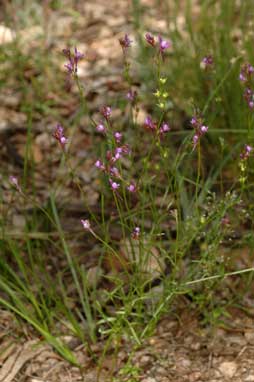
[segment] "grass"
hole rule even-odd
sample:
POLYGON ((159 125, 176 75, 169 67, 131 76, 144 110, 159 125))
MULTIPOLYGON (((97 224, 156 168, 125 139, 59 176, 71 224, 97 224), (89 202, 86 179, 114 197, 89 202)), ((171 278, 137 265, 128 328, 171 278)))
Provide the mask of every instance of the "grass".
MULTIPOLYGON (((227 302, 220 300, 220 290, 226 277, 252 275, 253 268, 236 269, 233 261, 222 254, 224 248, 234 248, 236 232, 241 232, 236 245, 246 244, 250 249, 250 259, 253 254, 253 169, 253 155, 246 152, 245 143, 253 147, 253 112, 244 99, 244 88, 253 86, 252 77, 247 85, 239 81, 239 73, 244 62, 254 63, 250 16, 254 6, 251 2, 223 1, 199 1, 197 17, 194 4, 189 0, 182 9, 178 1, 158 6, 158 11, 163 13, 168 30, 164 37, 172 39, 172 48, 161 54, 143 38, 147 29, 156 36, 160 31, 150 29, 145 20, 150 10, 133 0, 133 38, 139 43, 137 53, 132 53, 132 47, 123 49, 123 88, 127 90, 107 102, 115 109, 120 108, 120 117, 106 116, 94 112, 81 80, 72 69, 69 78, 72 91, 66 92, 66 76, 57 67, 60 55, 53 57, 47 48, 45 36, 33 52, 23 52, 19 34, 28 22, 40 23, 37 17, 33 16, 33 9, 42 11, 38 3, 27 3, 23 11, 18 14, 17 39, 11 44, 1 46, 1 62, 3 69, 1 88, 19 92, 21 96, 18 108, 26 115, 26 138, 23 167, 18 176, 19 187, 8 180, 10 168, 3 169, 2 174, 4 182, 1 191, 1 217, 0 303, 30 325, 68 361, 77 365, 74 355, 61 338, 66 332, 79 338, 97 362, 90 345, 102 339, 106 339, 105 354, 112 340, 119 344, 124 334, 138 346, 151 334, 162 316, 177 307, 179 295, 185 295, 206 322, 216 323, 222 318, 228 304, 237 302, 242 296, 240 288, 234 302, 229 294, 227 302), (83 137, 80 127, 82 118, 89 121, 93 146, 86 152, 92 159, 88 172, 97 159, 101 161, 95 172, 96 182, 93 191, 98 194, 96 206, 91 205, 81 174, 86 159, 76 157, 79 137, 83 137), (41 120, 48 135, 47 158, 44 169, 36 159, 36 125, 41 120), (68 212, 70 192, 64 197, 68 189, 72 191, 76 200, 82 201, 81 215, 77 218, 68 212), (62 123, 68 140, 67 147, 56 135, 57 146, 50 141, 57 121, 62 123), (24 226, 17 232, 11 226, 13 211, 19 211, 25 218, 24 226), (152 117, 145 129, 137 117, 140 109, 152 117), (60 104, 70 105, 74 96, 76 106, 74 116, 64 112, 60 104), (125 99, 129 88, 138 90, 138 96, 131 102, 125 99), (213 56, 213 64, 205 68, 199 63, 208 55, 213 56), (106 128, 106 134, 98 134, 96 127, 100 121, 106 128), (91 282, 91 264, 100 282, 91 282), (117 130, 123 135, 123 143, 117 142, 114 135, 117 130), (165 121, 172 130, 164 133, 159 131, 165 121), (76 241, 81 245, 77 254, 72 248, 76 241), (200 133, 202 125, 209 126, 208 132, 200 133), (116 157, 119 146, 122 150, 119 161, 116 157), (190 121, 193 115, 198 121, 191 126, 190 121), (68 226, 68 219, 75 219, 74 225, 68 226), (192 137, 196 134, 199 138, 195 145, 192 137), (44 189, 46 198, 40 195, 44 189), (83 228, 80 219, 86 221, 83 228)), ((13 28, 13 21, 7 6, 6 19, 13 28)))

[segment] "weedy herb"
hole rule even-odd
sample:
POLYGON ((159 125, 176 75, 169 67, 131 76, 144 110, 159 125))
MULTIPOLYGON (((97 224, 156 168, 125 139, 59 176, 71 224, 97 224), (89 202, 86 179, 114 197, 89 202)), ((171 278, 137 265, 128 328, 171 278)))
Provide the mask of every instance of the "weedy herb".
MULTIPOLYGON (((24 176, 11 175, 1 194, 2 211, 0 248, 3 254, 0 260, 1 290, 0 303, 33 326, 60 354, 71 362, 77 364, 71 352, 60 338, 64 329, 59 329, 55 322, 61 322, 66 331, 80 338, 95 359, 89 343, 107 339, 106 352, 111 341, 117 343, 125 336, 139 346, 145 337, 151 334, 163 314, 176 307, 179 295, 185 294, 191 303, 205 318, 215 322, 225 313, 224 306, 220 301, 220 290, 225 278, 252 272, 253 268, 237 269, 233 263, 222 255, 222 248, 231 246, 241 225, 249 225, 238 243, 247 240, 253 248, 253 169, 254 122, 253 113, 253 67, 249 62, 250 50, 244 23, 239 20, 242 42, 245 47, 244 62, 238 43, 234 44, 230 35, 232 18, 238 3, 223 1, 214 8, 207 3, 201 10, 200 26, 194 27, 188 6, 185 13, 186 31, 179 31, 176 22, 167 33, 143 32, 141 9, 135 1, 135 38, 125 34, 119 40, 123 56, 123 92, 117 96, 117 100, 108 99, 93 117, 79 73, 80 60, 86 60, 86 54, 79 52, 78 48, 63 50, 68 85, 77 88, 81 106, 73 123, 57 118, 53 128, 48 130, 48 139, 53 136, 61 148, 51 147, 51 165, 59 164, 59 169, 48 182, 48 199, 46 204, 41 204, 35 178, 36 169, 31 153, 33 142, 31 128, 36 109, 27 99, 24 107, 29 117, 24 176), (84 115, 90 123, 91 138, 94 143, 90 166, 94 169, 97 185, 99 211, 90 204, 78 163, 74 166, 76 128, 84 115), (68 232, 61 198, 65 186, 73 186, 75 198, 81 200, 80 217, 75 217, 75 230, 68 232), (25 223, 21 237, 11 236, 9 216, 14 205, 24 206, 25 223), (76 237, 87 243, 82 256, 75 254, 71 244, 76 237), (96 252, 96 282, 92 283, 89 265, 94 248, 96 252), (132 50, 134 43, 139 43, 141 49, 135 54, 132 50), (114 116, 117 108, 121 109, 120 118, 114 116), (4 193, 9 194, 7 210, 4 193)), ((133 381, 138 378, 138 371, 127 364, 121 371, 133 381)), ((45 104, 44 116, 54 109, 45 104)), ((249 9, 242 3, 241 16, 249 9)), ((24 68, 21 64, 17 76, 22 76, 24 68)))

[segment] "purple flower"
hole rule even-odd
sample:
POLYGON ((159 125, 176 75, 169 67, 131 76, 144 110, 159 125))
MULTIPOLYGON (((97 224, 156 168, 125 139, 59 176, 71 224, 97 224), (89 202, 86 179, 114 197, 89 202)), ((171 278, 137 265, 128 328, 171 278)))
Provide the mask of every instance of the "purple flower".
POLYGON ((21 192, 21 189, 19 185, 17 177, 11 175, 9 178, 9 181, 12 185, 13 186, 20 192, 21 192))
POLYGON ((155 130, 156 128, 156 123, 154 122, 153 121, 151 117, 149 116, 148 115, 145 119, 144 123, 145 127, 150 129, 151 130, 155 130))
POLYGON ((67 138, 64 136, 63 135, 60 139, 60 141, 59 141, 62 147, 63 148, 64 148, 67 142, 67 138))
POLYGON ((75 72, 74 67, 74 61, 72 57, 72 55, 70 49, 63 49, 62 53, 66 56, 69 61, 68 63, 64 65, 67 69, 68 73, 71 74, 75 72))
POLYGON ((112 190, 115 191, 120 187, 120 184, 116 182, 111 179, 109 179, 109 182, 112 190))
POLYGON ((119 42, 123 49, 126 49, 130 47, 132 42, 129 37, 128 34, 127 35, 126 33, 124 37, 119 39, 119 42))
POLYGON ((154 47, 156 44, 156 43, 155 39, 153 35, 149 33, 146 33, 145 36, 145 38, 147 42, 148 43, 152 46, 154 47))
POLYGON ((122 134, 119 132, 115 132, 114 135, 115 141, 118 143, 120 143, 122 139, 122 134))
POLYGON ((197 124, 197 118, 196 117, 192 117, 191 121, 190 122, 192 126, 196 126, 197 124))
POLYGON ((81 224, 82 224, 84 229, 88 231, 91 231, 91 227, 90 222, 87 218, 86 220, 81 219, 81 224))
POLYGON ((95 167, 103 171, 105 170, 105 166, 101 160, 97 160, 95 163, 95 167))
POLYGON ((253 92, 250 88, 246 88, 244 92, 244 96, 247 98, 252 97, 253 96, 253 92))
POLYGON ((107 160, 112 163, 114 163, 118 160, 124 155, 126 155, 130 154, 131 151, 128 145, 126 144, 115 148, 115 150, 113 154, 110 150, 107 151, 106 156, 107 160))
POLYGON ((247 80, 247 79, 243 73, 240 73, 239 76, 239 80, 242 82, 246 82, 247 80))
POLYGON ((248 105, 251 110, 254 106, 254 95, 253 91, 249 88, 246 88, 244 91, 244 98, 248 105))
POLYGON ((170 129, 169 125, 165 122, 163 122, 160 128, 160 134, 164 135, 162 134, 166 133, 170 131, 170 129))
POLYGON ((209 56, 205 56, 202 61, 204 64, 208 65, 212 65, 213 63, 213 58, 210 54, 209 56))
POLYGON ((120 159, 122 157, 123 151, 122 147, 117 147, 115 150, 114 157, 116 160, 120 159))
POLYGON ((140 227, 135 227, 133 230, 131 235, 133 239, 139 239, 140 235, 140 227))
POLYGON ((110 171, 111 176, 118 178, 120 178, 120 174, 118 168, 116 167, 112 167, 111 166, 110 171))
POLYGON ((252 65, 248 64, 248 74, 250 74, 254 73, 254 67, 252 65))
POLYGON ((76 64, 77 67, 77 65, 79 60, 83 59, 84 58, 84 54, 83 54, 77 50, 76 46, 74 49, 74 60, 76 64))
POLYGON ((133 183, 131 183, 127 186, 127 190, 132 193, 135 193, 137 190, 135 183, 131 182, 133 183))
POLYGON ((64 136, 64 132, 63 127, 59 124, 58 123, 53 134, 53 136, 60 144, 63 150, 65 149, 65 146, 67 142, 67 138, 64 136))
POLYGON ((247 82, 251 81, 251 77, 254 72, 254 68, 251 64, 247 63, 246 63, 242 65, 241 70, 239 76, 239 80, 242 82, 247 82))
POLYGON ((203 125, 202 126, 198 126, 196 129, 196 131, 193 137, 193 149, 195 149, 202 135, 203 135, 208 131, 208 127, 203 125))
POLYGON ((130 102, 134 102, 136 99, 137 95, 137 91, 133 90, 135 91, 130 90, 127 94, 126 97, 130 102))
POLYGON ((100 111, 103 116, 107 121, 111 115, 111 107, 107 106, 104 105, 101 109, 100 111))
POLYGON ((253 149, 253 147, 251 146, 246 144, 244 147, 244 149, 242 153, 240 154, 240 158, 243 160, 247 160, 247 159, 250 155, 253 149))
POLYGON ((161 36, 159 34, 158 38, 159 44, 159 49, 162 54, 163 54, 165 50, 169 48, 171 46, 171 42, 166 40, 163 40, 161 36))
POLYGON ((106 133, 106 128, 102 122, 100 122, 96 127, 97 132, 105 134, 103 133, 106 133))
POLYGON ((74 54, 71 53, 70 49, 63 49, 63 54, 67 57, 68 61, 67 64, 63 65, 67 68, 68 73, 71 74, 76 75, 78 70, 78 63, 84 56, 83 54, 78 51, 76 47, 74 49, 74 54))
POLYGON ((208 131, 208 127, 203 125, 200 127, 200 135, 204 134, 208 131))
POLYGON ((71 61, 64 65, 66 68, 69 74, 73 74, 75 72, 73 63, 71 61))
POLYGON ((199 135, 195 134, 193 137, 193 149, 195 149, 198 143, 200 138, 199 135))
POLYGON ((194 136, 192 138, 193 150, 195 149, 201 137, 208 131, 208 127, 203 124, 203 118, 197 115, 193 117, 192 118, 190 122, 193 127, 195 130, 194 136))
POLYGON ((251 152, 253 148, 249 145, 245 145, 245 148, 246 152, 250 153, 251 152))
POLYGON ((125 145, 118 147, 115 149, 114 156, 112 158, 113 162, 114 162, 122 157, 123 154, 127 154, 126 155, 130 153, 130 150, 128 145, 125 145))
POLYGON ((202 59, 201 64, 201 68, 206 69, 207 69, 213 65, 214 61, 212 56, 210 55, 208 56, 206 56, 202 59))

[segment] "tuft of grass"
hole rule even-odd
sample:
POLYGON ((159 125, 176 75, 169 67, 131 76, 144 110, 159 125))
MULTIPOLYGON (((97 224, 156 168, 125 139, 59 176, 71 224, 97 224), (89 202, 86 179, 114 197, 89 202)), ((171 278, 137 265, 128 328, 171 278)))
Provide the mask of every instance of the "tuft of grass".
MULTIPOLYGON (((64 89, 64 78, 58 71, 51 56, 43 43, 33 56, 21 51, 19 36, 9 48, 1 48, 1 61, 7 60, 9 65, 4 71, 13 73, 3 80, 0 86, 15 86, 21 94, 20 110, 26 114, 26 141, 23 167, 16 184, 8 179, 8 171, 3 171, 4 187, 1 191, 1 217, 0 303, 30 325, 67 360, 77 365, 74 355, 61 338, 66 333, 77 336, 86 346, 92 357, 97 361, 89 345, 105 338, 104 357, 112 342, 118 344, 123 336, 132 340, 135 346, 140 346, 145 338, 152 333, 161 317, 177 305, 177 297, 184 294, 206 319, 213 323, 228 313, 219 296, 225 278, 252 273, 254 268, 234 269, 230 261, 221 254, 223 247, 231 247, 238 231, 242 232, 238 242, 248 244, 253 256, 253 169, 253 150, 246 151, 246 144, 254 147, 253 124, 253 111, 247 105, 243 96, 245 85, 239 82, 239 72, 244 62, 254 63, 251 41, 249 13, 251 4, 223 0, 219 2, 201 1, 195 16, 193 1, 187 0, 184 9, 179 9, 179 1, 161 5, 168 31, 166 36, 161 36, 165 44, 171 38, 173 48, 163 47, 158 40, 159 30, 152 30, 156 43, 154 47, 143 34, 149 30, 145 22, 147 9, 136 0, 133 3, 133 26, 139 46, 138 52, 131 54, 132 48, 122 42, 123 56, 123 87, 126 93, 118 95, 94 115, 89 107, 82 82, 78 75, 79 59, 75 50, 64 51, 69 65, 68 82, 79 98, 76 115, 67 120, 56 103, 47 97, 50 92, 58 94, 68 102, 70 96, 64 89), (99 194, 98 209, 91 207, 81 176, 83 161, 75 161, 75 147, 80 121, 84 116, 90 121, 94 146, 91 155, 96 166, 96 190, 99 194), (38 119, 50 118, 65 124, 49 130, 49 141, 54 135, 58 148, 51 143, 48 165, 50 176, 44 179, 47 192, 46 201, 42 202, 37 182, 38 168, 33 151, 36 134, 34 127, 38 119), (76 219, 73 229, 66 229, 66 220, 71 218, 66 212, 63 197, 65 190, 71 185, 76 198, 83 202, 82 215, 76 219), (92 285, 89 280, 89 265, 96 247, 96 265, 102 272, 100 283, 92 285), (18 232, 12 229, 11 220, 14 208, 24 214, 25 226, 18 232), (83 253, 77 255, 71 247, 77 241, 87 244, 83 253), (116 119, 108 108, 110 104, 121 109, 120 117, 116 119), (205 67, 201 63, 206 56, 211 56, 213 63, 205 67), (139 117, 140 110, 146 111, 146 118, 140 122, 139 117), (51 81, 46 87, 41 86, 47 78, 51 81), (34 74, 30 77, 26 74, 29 67, 34 74), (125 99, 129 90, 133 98, 125 99)), ((32 15, 36 24, 39 10, 30 6, 18 14, 21 30, 32 15)), ((127 364, 122 373, 134 381, 138 378, 138 371, 127 364)), ((51 7, 60 7, 59 2, 52 2, 51 7)), ((251 77, 248 86, 253 86, 251 77)))

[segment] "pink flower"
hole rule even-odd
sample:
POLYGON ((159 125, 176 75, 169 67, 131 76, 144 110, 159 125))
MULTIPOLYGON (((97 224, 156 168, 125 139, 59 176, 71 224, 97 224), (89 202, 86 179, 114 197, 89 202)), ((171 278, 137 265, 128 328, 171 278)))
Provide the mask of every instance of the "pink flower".
POLYGON ((110 118, 112 110, 111 111, 111 107, 107 106, 104 105, 101 109, 100 111, 104 118, 107 120, 110 118))
POLYGON ((97 132, 105 134, 103 133, 106 133, 106 128, 102 122, 100 122, 96 127, 97 132))
POLYGON ((192 117, 192 118, 190 122, 192 126, 196 126, 197 122, 197 118, 196 117, 192 117))
POLYGON ((64 148, 67 142, 67 138, 63 136, 60 138, 60 143, 63 148, 64 148))
POLYGON ((95 163, 95 167, 99 169, 104 171, 105 170, 105 166, 101 160, 97 160, 95 163))
POLYGON ((137 95, 137 91, 133 90, 135 91, 130 90, 127 94, 126 97, 130 102, 134 102, 136 99, 137 95))
POLYGON ((136 186, 133 182, 131 183, 127 186, 127 190, 132 193, 135 193, 137 190, 136 186))
POLYGON ((202 69, 208 69, 208 68, 213 66, 214 61, 212 56, 210 55, 208 56, 206 56, 202 59, 201 64, 202 65, 200 65, 202 69))
POLYGON ((155 130, 156 128, 156 123, 154 122, 153 121, 151 117, 149 116, 148 115, 145 119, 144 123, 145 127, 150 129, 151 130, 155 130))
POLYGON ((120 184, 116 182, 111 179, 109 179, 109 182, 112 190, 115 191, 120 187, 120 184))
POLYGON ((109 164, 112 165, 120 159, 122 158, 122 156, 130 154, 130 149, 128 145, 126 144, 115 148, 114 152, 107 150, 106 155, 106 159, 109 164))
POLYGON ((131 235, 133 239, 139 239, 140 235, 140 227, 135 227, 134 230, 133 230, 131 235))
POLYGON ((111 176, 118 178, 120 178, 120 174, 118 168, 116 167, 112 167, 111 166, 110 171, 111 176))
POLYGON ((203 124, 203 119, 199 116, 193 116, 190 122, 194 129, 195 129, 195 133, 192 139, 193 149, 193 151, 196 147, 201 137, 208 131, 208 127, 204 125, 203 124))
POLYGON ((64 132, 63 127, 59 124, 58 123, 53 134, 53 136, 60 144, 63 150, 65 149, 65 146, 67 142, 67 138, 64 136, 64 132))
POLYGON ((92 230, 91 229, 90 221, 87 219, 85 220, 81 219, 81 224, 82 224, 84 229, 88 231, 92 230))
POLYGON ((115 132, 114 135, 114 137, 117 143, 120 143, 122 139, 122 134, 119 132, 115 132))
POLYGON ((16 177, 11 175, 9 178, 9 182, 20 192, 21 192, 21 189, 19 185, 18 180, 16 177))
POLYGON ((120 159, 123 155, 127 155, 130 154, 130 149, 128 145, 127 144, 119 147, 116 147, 114 154, 114 156, 112 156, 111 152, 108 152, 108 160, 111 160, 113 163, 120 159))
POLYGON ((246 63, 242 65, 239 77, 239 80, 242 82, 247 82, 251 81, 252 74, 254 73, 254 68, 251 64, 247 63, 246 63))
POLYGON ((247 160, 249 157, 253 149, 253 147, 249 145, 246 144, 244 147, 244 149, 242 153, 240 154, 240 158, 243 160, 247 160))
POLYGON ((195 149, 199 141, 199 137, 196 133, 193 137, 193 149, 195 149))
POLYGON ((250 109, 253 109, 254 105, 254 95, 253 91, 249 88, 246 88, 244 91, 244 98, 248 105, 250 109))
POLYGON ((209 56, 205 56, 202 61, 204 64, 208 65, 212 65, 213 63, 213 58, 210 54, 209 56))
POLYGON ((122 156, 123 151, 122 147, 118 147, 115 149, 115 153, 114 158, 117 160, 121 158, 122 156))
POLYGON ((243 73, 240 73, 239 76, 239 80, 242 82, 246 82, 247 80, 247 79, 243 73))
POLYGON ((171 42, 169 41, 163 40, 161 36, 159 34, 158 38, 159 44, 159 49, 162 54, 163 54, 165 50, 169 48, 171 46, 171 42))
POLYGON ((208 127, 203 125, 200 127, 200 132, 201 134, 205 134, 208 130, 208 127))
POLYGON ((248 74, 253 74, 254 72, 254 67, 252 65, 248 64, 247 69, 248 74))
POLYGON ((170 126, 165 122, 163 122, 160 128, 160 134, 163 135, 168 132, 170 131, 170 126))

